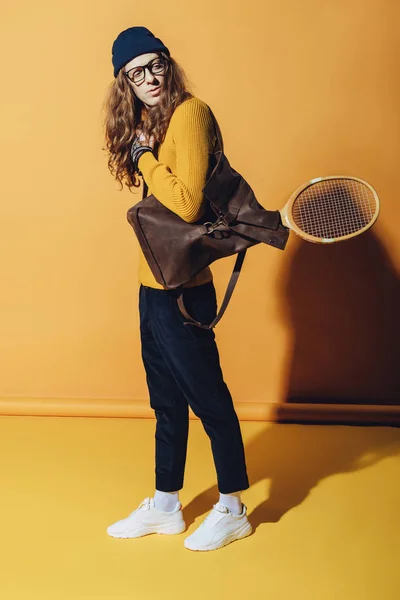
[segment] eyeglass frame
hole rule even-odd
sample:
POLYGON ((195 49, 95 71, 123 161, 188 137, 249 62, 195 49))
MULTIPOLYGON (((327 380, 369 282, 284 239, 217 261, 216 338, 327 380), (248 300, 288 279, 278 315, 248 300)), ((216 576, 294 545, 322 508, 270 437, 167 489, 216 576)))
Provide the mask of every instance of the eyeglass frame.
POLYGON ((124 75, 126 76, 128 80, 138 86, 142 85, 146 78, 146 67, 151 74, 158 76, 152 72, 152 67, 151 63, 158 60, 163 62, 164 66, 164 70, 163 73, 158 73, 158 75, 162 75, 166 72, 169 62, 165 57, 161 56, 157 56, 151 60, 145 65, 138 65, 128 70, 130 71, 124 71, 124 75), (128 74, 135 69, 138 69, 139 67, 143 69, 144 76, 140 83, 137 83, 130 78, 128 74))

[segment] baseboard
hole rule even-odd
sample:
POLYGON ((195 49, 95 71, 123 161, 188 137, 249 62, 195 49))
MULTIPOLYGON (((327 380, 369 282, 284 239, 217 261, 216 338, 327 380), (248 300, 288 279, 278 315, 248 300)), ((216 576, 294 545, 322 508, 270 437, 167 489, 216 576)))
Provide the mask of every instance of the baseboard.
MULTIPOLYGON (((340 424, 370 424, 396 426, 400 425, 400 406, 395 405, 298 403, 235 402, 235 408, 240 421, 262 421, 296 423, 340 424)), ((111 399, 26 398, 18 397, 0 398, 0 415, 19 416, 49 416, 125 418, 154 418, 154 413, 147 400, 111 399)), ((190 419, 198 419, 191 410, 190 419)))

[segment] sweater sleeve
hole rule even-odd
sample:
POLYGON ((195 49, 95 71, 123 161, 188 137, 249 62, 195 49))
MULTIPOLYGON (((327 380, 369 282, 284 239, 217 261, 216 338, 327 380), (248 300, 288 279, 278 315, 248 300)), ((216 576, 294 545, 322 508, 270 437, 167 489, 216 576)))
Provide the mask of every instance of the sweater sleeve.
POLYGON ((169 125, 172 129, 172 138, 175 145, 176 155, 176 174, 172 173, 169 167, 157 160, 152 153, 148 152, 142 154, 138 162, 139 169, 142 173, 150 192, 164 205, 187 222, 194 222, 199 218, 202 212, 203 197, 202 190, 206 182, 210 155, 212 153, 215 140, 215 135, 212 117, 208 106, 194 97, 178 106, 173 115, 169 125))

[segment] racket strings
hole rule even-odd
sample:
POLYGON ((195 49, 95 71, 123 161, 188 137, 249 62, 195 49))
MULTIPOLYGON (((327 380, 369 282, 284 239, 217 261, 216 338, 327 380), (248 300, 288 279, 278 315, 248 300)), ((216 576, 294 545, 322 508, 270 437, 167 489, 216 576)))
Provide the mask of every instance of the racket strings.
POLYGON ((338 178, 317 182, 310 185, 298 195, 292 206, 292 216, 295 223, 306 234, 319 238, 338 238, 358 232, 369 224, 375 215, 376 207, 376 200, 372 191, 363 183, 349 179, 342 179, 338 178))

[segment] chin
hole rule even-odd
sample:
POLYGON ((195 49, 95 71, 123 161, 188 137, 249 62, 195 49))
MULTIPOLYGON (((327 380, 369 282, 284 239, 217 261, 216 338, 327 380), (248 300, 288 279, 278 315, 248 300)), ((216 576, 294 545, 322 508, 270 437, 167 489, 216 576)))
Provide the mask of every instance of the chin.
POLYGON ((149 99, 146 103, 148 105, 146 106, 152 107, 156 106, 159 102, 160 100, 160 96, 149 99))

